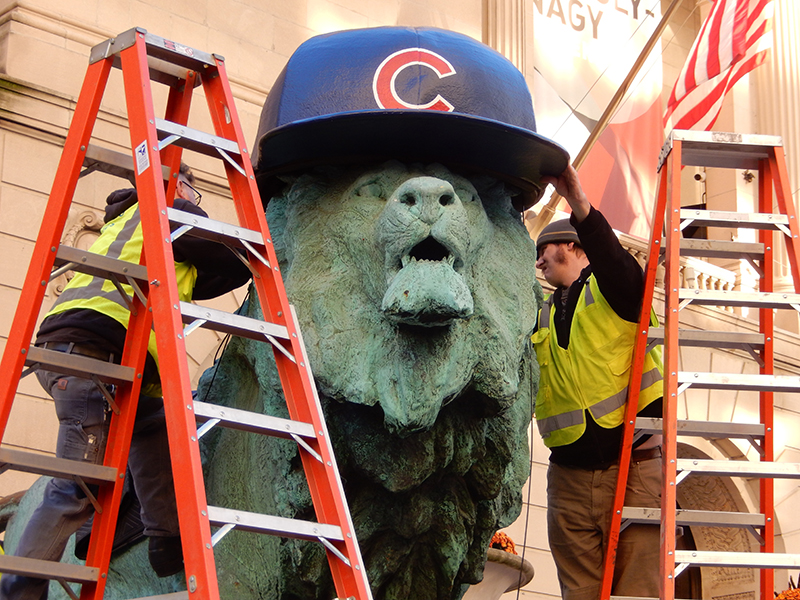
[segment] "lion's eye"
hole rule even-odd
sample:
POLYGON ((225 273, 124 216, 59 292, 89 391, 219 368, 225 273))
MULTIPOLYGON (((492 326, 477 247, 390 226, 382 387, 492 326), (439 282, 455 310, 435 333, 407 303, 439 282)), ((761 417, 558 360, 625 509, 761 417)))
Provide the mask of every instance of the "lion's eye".
POLYGON ((382 188, 378 183, 372 182, 363 185, 357 188, 356 192, 357 196, 366 197, 383 198, 383 192, 382 188))

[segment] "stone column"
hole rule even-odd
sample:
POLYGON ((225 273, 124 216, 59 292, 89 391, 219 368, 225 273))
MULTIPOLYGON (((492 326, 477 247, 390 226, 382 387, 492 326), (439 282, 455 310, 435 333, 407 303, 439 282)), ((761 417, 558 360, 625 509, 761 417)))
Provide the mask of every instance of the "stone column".
POLYGON ((526 64, 525 56, 526 42, 526 13, 524 0, 483 0, 483 42, 507 57, 524 75, 526 64))
MULTIPOLYGON (((775 11, 773 23, 773 47, 768 60, 753 72, 757 97, 757 125, 760 133, 782 135, 786 155, 790 189, 792 193, 796 211, 798 204, 798 188, 800 184, 800 39, 796 33, 800 25, 800 4, 795 0, 774 0, 775 11)), ((776 245, 778 260, 776 267, 776 291, 793 289, 785 246, 782 242, 776 245)), ((779 311, 779 326, 794 331, 798 331, 797 315, 783 315, 786 311, 779 311)))

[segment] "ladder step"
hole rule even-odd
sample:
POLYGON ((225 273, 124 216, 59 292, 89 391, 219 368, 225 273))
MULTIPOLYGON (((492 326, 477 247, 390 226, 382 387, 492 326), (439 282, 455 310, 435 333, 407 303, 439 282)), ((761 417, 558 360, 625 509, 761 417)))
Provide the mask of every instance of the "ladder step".
POLYGON ((680 371, 677 376, 679 385, 685 385, 699 389, 714 389, 739 391, 800 392, 800 377, 788 376, 780 376, 763 374, 709 373, 686 372, 680 371))
POLYGON ((169 140, 160 146, 160 150, 171 143, 186 149, 217 158, 221 157, 219 150, 236 155, 240 155, 240 149, 236 142, 197 130, 162 119, 156 118, 155 123, 158 135, 159 141, 169 140))
POLYGON ((800 463, 789 463, 757 462, 745 460, 712 460, 690 459, 677 459, 677 470, 683 472, 693 472, 711 475, 723 475, 739 477, 766 478, 793 479, 800 479, 800 463))
POLYGON ((208 506, 208 513, 211 524, 217 526, 232 525, 237 529, 251 532, 315 541, 325 540, 344 541, 341 528, 337 526, 275 516, 248 512, 212 506, 208 506))
POLYGON ((98 484, 117 481, 117 470, 112 467, 54 457, 52 456, 14 450, 6 448, 0 448, 0 468, 3 472, 8 469, 59 478, 71 479, 75 476, 81 478, 85 483, 98 484))
POLYGON ((800 555, 794 554, 782 554, 751 552, 724 552, 702 551, 681 550, 675 552, 675 564, 689 564, 697 566, 725 566, 745 568, 755 568, 778 569, 797 568, 800 564, 800 555))
POLYGON ((214 419, 219 420, 221 426, 237 430, 268 435, 292 440, 292 435, 300 436, 305 438, 316 439, 313 424, 305 423, 258 413, 216 405, 198 401, 194 401, 194 410, 199 421, 203 422, 214 419))
POLYGON ((767 308, 788 309, 800 305, 800 294, 791 293, 748 292, 716 290, 705 290, 681 288, 678 292, 679 300, 704 305, 739 307, 767 308))
MULTIPOLYGON (((765 433, 765 424, 753 424, 722 422, 678 420, 677 425, 677 436, 695 436, 710 439, 763 438, 765 433)), ((663 422, 662 418, 637 417, 635 427, 638 432, 653 434, 661 434, 663 430, 663 422)))
POLYGON ((783 214, 761 213, 751 213, 686 209, 680 209, 681 228, 691 225, 695 227, 717 227, 763 229, 772 230, 782 227, 788 227, 789 221, 788 216, 783 214))
MULTIPOLYGON (((763 260, 764 250, 764 245, 760 243, 737 242, 731 241, 683 238, 680 241, 680 252, 681 256, 704 258, 735 259, 740 258, 756 260, 763 260)), ((661 252, 662 256, 666 251, 666 241, 662 238, 661 252)))
POLYGON ((168 219, 171 223, 185 226, 190 229, 185 234, 218 242, 236 248, 245 248, 243 241, 250 243, 251 245, 264 246, 264 238, 260 232, 184 212, 168 207, 167 212, 168 219))
POLYGON ((184 323, 189 324, 197 323, 201 327, 258 341, 268 341, 265 336, 270 336, 286 340, 289 340, 288 329, 284 326, 223 311, 181 301, 180 305, 184 323))
POLYGON ((129 367, 75 354, 69 354, 62 352, 34 346, 30 346, 27 352, 27 358, 25 364, 28 367, 53 371, 60 373, 86 378, 94 375, 102 382, 117 385, 133 382, 134 378, 134 369, 129 367))
POLYGON ((73 564, 20 557, 9 555, 0 555, 0 572, 42 579, 59 580, 78 583, 91 583, 99 580, 99 568, 73 564))
MULTIPOLYGON (((764 345, 764 335, 760 333, 749 333, 679 329, 678 335, 679 345, 684 346, 740 349, 744 350, 759 349, 764 345)), ((665 332, 663 327, 650 327, 648 335, 648 341, 663 344, 665 332)))
MULTIPOLYGON (((83 164, 84 169, 80 174, 80 178, 96 171, 102 172, 128 180, 133 185, 135 185, 135 180, 134 163, 131 154, 122 153, 98 146, 93 144, 88 144, 83 164)), ((169 178, 169 168, 162 165, 162 175, 165 180, 169 178)))
POLYGON ((681 156, 683 165, 743 169, 757 169, 759 160, 768 158, 773 147, 782 146, 782 140, 780 136, 698 131, 675 130, 670 133, 662 149, 659 161, 659 168, 672 148, 674 141, 681 141, 681 156))
MULTIPOLYGON (((765 515, 758 513, 730 512, 691 510, 677 509, 676 514, 676 524, 683 526, 714 526, 737 527, 760 527, 765 525, 765 515)), ((623 507, 622 519, 634 523, 648 523, 655 524, 660 523, 661 515, 661 508, 623 507)))
MULTIPOLYGON (((212 55, 152 34, 141 28, 132 28, 93 47, 91 51, 89 63, 92 64, 115 54, 113 67, 120 68, 119 53, 135 44, 136 36, 140 35, 144 36, 147 50, 151 79, 174 87, 181 80, 186 80, 186 70, 202 72, 205 66, 217 67, 212 55)), ((197 80, 196 85, 201 84, 197 80)))
POLYGON ((71 265, 71 269, 106 279, 119 279, 126 280, 130 278, 142 285, 148 281, 146 268, 142 265, 111 258, 106 256, 64 245, 60 245, 54 263, 57 268, 66 265, 71 265))

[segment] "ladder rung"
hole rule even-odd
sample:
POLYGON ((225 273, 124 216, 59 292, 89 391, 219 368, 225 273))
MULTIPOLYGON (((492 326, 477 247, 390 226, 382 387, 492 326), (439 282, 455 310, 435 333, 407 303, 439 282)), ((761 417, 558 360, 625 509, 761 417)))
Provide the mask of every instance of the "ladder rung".
POLYGON ((319 541, 319 538, 336 541, 343 541, 344 539, 341 528, 337 526, 275 516, 248 512, 212 506, 208 506, 209 519, 212 525, 220 526, 228 524, 234 525, 236 529, 252 532, 315 541, 319 541))
POLYGON ((199 320, 204 322, 201 326, 212 330, 260 341, 269 341, 264 337, 268 335, 282 339, 289 339, 287 328, 284 326, 223 311, 184 302, 180 302, 183 323, 189 324, 199 320))
POLYGON ((697 304, 706 305, 740 307, 769 308, 787 309, 800 304, 800 294, 790 293, 751 292, 707 290, 680 288, 678 294, 680 301, 686 300, 697 304))
POLYGON ((68 354, 64 352, 46 349, 34 346, 29 346, 25 366, 32 367, 85 378, 90 375, 95 375, 100 381, 117 385, 132 382, 134 378, 134 369, 129 367, 75 354, 68 354))
MULTIPOLYGON (((133 158, 130 154, 122 153, 95 145, 89 143, 83 163, 86 171, 81 172, 81 177, 93 171, 99 171, 128 180, 135 185, 135 178, 133 158)), ((169 178, 169 167, 162 165, 162 175, 165 180, 169 178)))
POLYGON ((230 140, 181 125, 162 119, 156 118, 155 123, 159 140, 175 136, 174 144, 186 149, 217 158, 221 157, 218 150, 222 150, 229 154, 240 155, 240 150, 238 144, 230 140))
POLYGON ((172 208, 167 208, 167 215, 170 222, 175 224, 186 225, 192 228, 186 235, 190 235, 223 243, 236 248, 245 248, 241 241, 243 240, 253 245, 264 246, 264 239, 260 232, 233 225, 223 222, 192 214, 172 208))
POLYGON ((133 600, 189 600, 189 595, 188 591, 182 591, 173 593, 163 594, 152 596, 141 597, 133 600))
POLYGON ((787 216, 783 214, 761 213, 750 213, 685 209, 681 209, 680 214, 681 221, 691 221, 691 225, 697 227, 717 227, 763 229, 777 229, 777 225, 788 226, 789 220, 787 216))
POLYGON ((800 555, 794 554, 782 554, 755 552, 722 552, 682 550, 675 552, 675 563, 680 564, 684 563, 699 566, 725 566, 745 568, 785 569, 790 568, 796 568, 800 566, 800 555))
POLYGON ((147 282, 147 269, 142 265, 111 258, 106 256, 64 245, 60 245, 54 263, 58 267, 68 263, 75 264, 74 270, 110 280, 114 275, 124 283, 125 277, 130 277, 140 283, 147 282))
MULTIPOLYGON (((760 243, 739 242, 729 241, 686 238, 681 238, 680 243, 680 256, 727 259, 732 258, 750 258, 756 260, 763 260, 764 250, 764 245, 760 243)), ((666 241, 662 239, 661 254, 666 253, 666 241)))
MULTIPOLYGON (((677 436, 697 436, 709 439, 758 438, 764 438, 765 428, 764 424, 753 424, 722 422, 678 420, 677 425, 677 436)), ((636 421, 636 429, 643 433, 656 434, 661 434, 663 430, 663 422, 662 418, 638 417, 636 421)))
MULTIPOLYGON (((728 512, 716 511, 689 510, 677 509, 676 514, 676 524, 683 526, 714 526, 737 527, 760 527, 765 525, 765 516, 760 513, 728 512)), ((660 523, 661 515, 661 508, 623 507, 622 519, 637 523, 660 523)))
POLYGON ((677 471, 694 472, 705 474, 724 475, 739 477, 791 479, 800 479, 800 463, 757 462, 746 460, 716 460, 694 459, 677 459, 677 471))
POLYGON ((697 389, 714 389, 738 391, 800 392, 800 377, 788 376, 780 376, 764 374, 711 373, 686 372, 680 371, 677 376, 679 385, 686 384, 697 389))
POLYGON ((4 448, 0 448, 0 466, 4 470, 8 469, 59 478, 71 479, 73 475, 79 477, 87 483, 96 484, 117 481, 117 470, 111 467, 84 462, 4 448))
MULTIPOLYGON (((659 598, 653 597, 629 596, 615 596, 613 595, 609 597, 609 600, 659 600, 659 598)), ((675 600, 689 600, 687 599, 680 599, 676 598, 675 600)), ((144 600, 143 598, 139 600, 144 600)))
POLYGON ((213 56, 210 54, 166 39, 148 32, 141 28, 137 28, 139 32, 144 33, 147 47, 148 55, 165 61, 172 64, 178 64, 191 69, 198 70, 202 70, 204 65, 212 66, 216 66, 213 56))
POLYGON ((316 435, 312 424, 236 409, 203 402, 194 401, 194 410, 197 417, 203 422, 212 419, 219 419, 221 426, 243 431, 268 435, 281 438, 292 439, 292 435, 315 439, 316 435))
MULTIPOLYGON (((760 333, 746 333, 734 332, 679 329, 678 338, 679 344, 683 346, 708 347, 719 348, 757 349, 764 345, 764 335, 760 333)), ((648 342, 655 342, 663 344, 665 335, 663 327, 650 327, 648 334, 648 342)))
POLYGON ((59 580, 78 583, 91 583, 99 580, 99 569, 81 565, 6 555, 0 555, 0 572, 42 579, 59 580))
POLYGON ((744 169, 757 169, 759 160, 767 158, 773 147, 782 146, 782 140, 780 136, 680 130, 673 130, 669 136, 662 149, 659 161, 659 170, 674 141, 681 141, 681 156, 683 165, 744 169))

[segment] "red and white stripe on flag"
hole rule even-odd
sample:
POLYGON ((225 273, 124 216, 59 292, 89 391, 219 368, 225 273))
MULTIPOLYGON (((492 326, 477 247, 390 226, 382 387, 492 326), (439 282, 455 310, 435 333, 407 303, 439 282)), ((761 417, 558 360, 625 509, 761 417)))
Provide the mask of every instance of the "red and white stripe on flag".
POLYGON ((670 96, 664 118, 664 124, 667 129, 693 129, 710 130, 717 118, 725 95, 739 79, 766 60, 767 52, 772 45, 771 29, 773 10, 772 0, 716 0, 700 31, 670 96))

